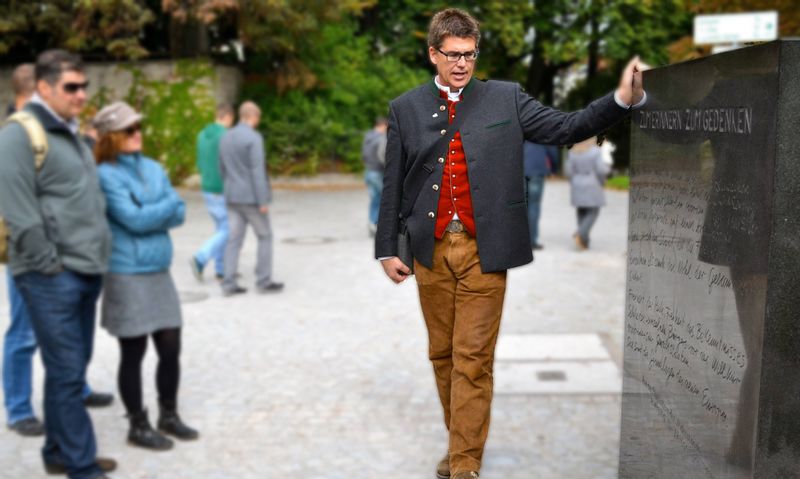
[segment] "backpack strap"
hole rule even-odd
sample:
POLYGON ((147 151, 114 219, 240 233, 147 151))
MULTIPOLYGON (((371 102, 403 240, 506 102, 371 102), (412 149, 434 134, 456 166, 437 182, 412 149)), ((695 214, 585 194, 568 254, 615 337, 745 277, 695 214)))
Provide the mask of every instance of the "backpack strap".
POLYGON ((37 172, 41 169, 48 153, 49 149, 45 131, 38 119, 32 114, 26 111, 18 111, 13 114, 6 120, 6 124, 13 121, 19 123, 25 130, 30 140, 32 149, 34 154, 34 158, 35 168, 37 172))
MULTIPOLYGON (((37 172, 41 170, 49 150, 45 130, 34 115, 26 111, 18 111, 11 115, 3 124, 3 126, 13 121, 19 123, 25 130, 29 138, 33 152, 35 169, 37 172)), ((9 259, 8 255, 9 231, 6 223, 0 214, 0 263, 7 263, 9 259)))

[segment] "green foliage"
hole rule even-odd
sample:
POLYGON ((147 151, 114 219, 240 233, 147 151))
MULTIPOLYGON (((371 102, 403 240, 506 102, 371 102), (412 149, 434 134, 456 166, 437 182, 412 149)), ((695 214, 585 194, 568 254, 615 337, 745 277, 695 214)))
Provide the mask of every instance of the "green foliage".
POLYGON ((160 161, 165 167, 172 181, 177 184, 195 171, 196 138, 199 131, 214 118, 215 102, 211 82, 214 77, 213 68, 207 62, 189 61, 181 61, 176 63, 172 77, 166 81, 147 78, 142 71, 134 66, 123 67, 131 72, 134 80, 125 100, 146 116, 143 122, 144 154, 160 161))
POLYGON ((423 70, 408 68, 395 58, 377 55, 370 47, 367 39, 354 35, 355 22, 343 22, 322 26, 320 42, 309 53, 309 68, 318 80, 315 87, 306 91, 294 89, 282 94, 277 87, 262 80, 245 84, 244 98, 255 100, 262 107, 264 131, 267 142, 270 166, 280 172, 309 174, 330 167, 333 162, 342 162, 346 170, 355 171, 361 170, 360 147, 364 131, 371 127, 375 117, 388 115, 388 101, 429 78, 429 74, 423 70))
POLYGON ((13 49, 28 51, 34 55, 44 49, 59 47, 81 52, 104 52, 116 58, 135 59, 146 56, 147 52, 140 44, 140 35, 144 27, 154 20, 153 12, 137 0, 12 0, 0 3, 0 54, 6 54, 13 49))
POLYGON ((607 181, 606 186, 609 188, 617 190, 628 190, 630 187, 630 180, 629 176, 619 175, 621 176, 616 176, 612 177, 607 181))

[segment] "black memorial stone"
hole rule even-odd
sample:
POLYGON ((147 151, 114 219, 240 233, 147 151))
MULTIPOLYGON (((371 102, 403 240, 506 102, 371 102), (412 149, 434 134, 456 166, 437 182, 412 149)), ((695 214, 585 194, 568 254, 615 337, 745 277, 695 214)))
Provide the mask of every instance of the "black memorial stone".
POLYGON ((644 72, 648 105, 633 115, 622 413, 619 476, 623 478, 684 478, 723 479, 800 477, 800 219, 800 40, 783 40, 644 72))

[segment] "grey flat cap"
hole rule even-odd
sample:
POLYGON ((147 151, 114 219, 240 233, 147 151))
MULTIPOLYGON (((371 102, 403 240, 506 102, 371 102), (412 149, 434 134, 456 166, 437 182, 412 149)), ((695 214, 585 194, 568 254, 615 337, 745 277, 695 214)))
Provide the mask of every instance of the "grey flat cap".
POLYGON ((93 125, 101 135, 109 132, 120 131, 141 121, 143 115, 137 112, 129 105, 123 101, 118 101, 104 107, 97 113, 92 121, 93 125))

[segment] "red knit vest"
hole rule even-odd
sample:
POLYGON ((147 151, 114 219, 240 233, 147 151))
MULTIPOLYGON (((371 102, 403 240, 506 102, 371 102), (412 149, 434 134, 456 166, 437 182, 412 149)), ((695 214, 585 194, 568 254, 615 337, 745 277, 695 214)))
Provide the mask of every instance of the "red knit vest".
MULTIPOLYGON (((460 220, 464 225, 471 236, 475 238, 475 224, 468 177, 466 156, 464 152, 460 132, 458 130, 450 142, 445 161, 439 198, 435 237, 440 240, 443 236, 447 225, 452 219, 456 212, 460 220)), ((453 102, 448 99, 447 103, 448 109, 448 123, 452 123, 456 114, 456 105, 460 102, 453 102)), ((440 90, 440 96, 447 99, 447 93, 440 90)))

